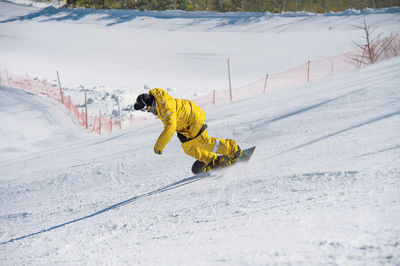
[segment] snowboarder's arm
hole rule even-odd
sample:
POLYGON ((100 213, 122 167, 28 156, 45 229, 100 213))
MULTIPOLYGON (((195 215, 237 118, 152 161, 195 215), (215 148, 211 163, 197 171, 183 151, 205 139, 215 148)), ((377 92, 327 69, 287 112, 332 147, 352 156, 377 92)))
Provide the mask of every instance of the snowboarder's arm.
POLYGON ((176 130, 177 124, 177 117, 176 113, 175 108, 169 108, 164 112, 164 117, 161 117, 162 120, 164 125, 164 129, 157 140, 153 150, 162 152, 165 147, 169 142, 173 136, 176 130))

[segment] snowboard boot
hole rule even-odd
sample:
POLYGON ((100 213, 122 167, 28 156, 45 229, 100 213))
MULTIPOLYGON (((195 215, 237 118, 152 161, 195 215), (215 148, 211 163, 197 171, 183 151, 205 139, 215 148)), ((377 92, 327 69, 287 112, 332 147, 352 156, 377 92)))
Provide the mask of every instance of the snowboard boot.
POLYGON ((229 157, 224 155, 220 155, 222 156, 217 156, 213 161, 208 164, 209 165, 204 166, 204 170, 209 171, 209 170, 218 168, 227 166, 231 164, 229 157))
POLYGON ((236 152, 230 159, 229 157, 230 161, 230 164, 235 163, 242 155, 242 151, 239 145, 237 145, 238 150, 236 152))

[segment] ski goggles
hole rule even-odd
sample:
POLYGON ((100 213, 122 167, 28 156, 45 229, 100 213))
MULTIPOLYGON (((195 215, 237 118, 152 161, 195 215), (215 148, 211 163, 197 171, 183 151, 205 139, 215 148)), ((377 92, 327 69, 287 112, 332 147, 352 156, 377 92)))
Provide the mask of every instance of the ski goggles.
POLYGON ((149 106, 145 105, 140 109, 138 110, 145 112, 150 112, 152 107, 153 106, 149 106))
POLYGON ((147 106, 147 105, 142 108, 142 110, 147 112, 149 113, 153 113, 151 114, 157 115, 156 106, 154 105, 156 104, 152 105, 147 106))

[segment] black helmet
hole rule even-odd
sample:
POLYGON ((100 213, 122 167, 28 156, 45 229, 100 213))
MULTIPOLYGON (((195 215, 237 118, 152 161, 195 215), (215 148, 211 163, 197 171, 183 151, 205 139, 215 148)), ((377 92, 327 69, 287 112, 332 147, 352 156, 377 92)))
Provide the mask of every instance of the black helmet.
POLYGON ((143 111, 147 109, 152 106, 155 99, 156 98, 152 95, 147 93, 142 93, 144 94, 141 94, 137 97, 136 102, 134 105, 134 109, 137 110, 143 110, 143 111))

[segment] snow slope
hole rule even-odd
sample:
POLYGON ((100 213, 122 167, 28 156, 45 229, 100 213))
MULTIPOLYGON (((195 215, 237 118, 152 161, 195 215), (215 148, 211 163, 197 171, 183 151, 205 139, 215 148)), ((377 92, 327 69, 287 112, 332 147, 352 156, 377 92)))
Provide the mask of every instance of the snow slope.
POLYGON ((233 86, 237 87, 263 78, 266 73, 277 73, 296 67, 310 60, 321 59, 351 51, 355 48, 351 40, 358 41, 363 37, 363 33, 353 26, 362 24, 364 19, 380 33, 386 36, 399 31, 400 11, 399 7, 378 10, 346 11, 338 13, 318 14, 301 12, 280 14, 262 13, 227 13, 170 11, 162 12, 147 12, 124 10, 97 10, 29 7, 0 0, 0 68, 7 68, 11 73, 28 74, 49 80, 56 79, 56 69, 60 72, 62 82, 65 87, 79 89, 81 85, 88 89, 104 86, 108 91, 116 90, 128 91, 132 93, 131 99, 143 90, 143 86, 171 88, 181 97, 191 97, 222 89, 228 89, 227 66, 227 57, 232 61, 233 86))
MULTIPOLYGON (((325 264, 350 265, 400 265, 400 74, 400 57, 352 72, 294 88, 270 91, 265 95, 207 109, 208 133, 213 136, 236 139, 242 147, 258 145, 251 162, 217 172, 208 177, 194 177, 189 170, 194 160, 184 154, 176 137, 172 139, 161 157, 153 154, 153 144, 163 128, 158 120, 104 136, 85 135, 62 107, 37 96, 8 87, 0 87, 0 265, 7 265, 79 265, 115 264, 120 265, 198 265, 213 264, 244 265, 273 264, 316 265, 325 264)), ((306 61, 340 54, 353 49, 351 41, 363 36, 354 27, 365 19, 386 35, 399 30, 399 8, 323 14, 297 13, 275 14, 186 12, 152 12, 43 8, 0 1, 0 68, 7 68, 12 73, 29 74, 53 80, 56 69, 60 71, 64 86, 78 93, 83 87, 110 94, 121 90, 131 102, 145 85, 169 88, 172 95, 179 97, 200 95, 214 89, 227 89, 226 58, 230 57, 233 63, 234 86, 259 80, 266 74, 287 70, 306 61)))
POLYGON ((35 153, 53 147, 51 146, 62 144, 67 145, 72 142, 81 139, 85 139, 85 134, 79 126, 74 122, 64 107, 57 102, 49 102, 48 98, 44 99, 40 97, 24 91, 6 87, 0 85, 0 111, 1 117, 0 138, 0 160, 13 159, 31 153, 35 153))
POLYGON ((193 160, 184 154, 176 137, 170 142, 162 156, 152 155, 153 144, 163 127, 159 121, 114 134, 76 142, 72 146, 55 148, 48 152, 34 153, 12 161, 0 161, 1 174, 0 185, 0 220, 1 238, 0 261, 1 265, 24 264, 47 264, 189 265, 222 264, 235 265, 284 264, 307 265, 333 264, 346 265, 398 265, 400 261, 400 105, 400 58, 395 58, 363 69, 304 86, 280 91, 207 110, 207 120, 210 135, 236 139, 244 147, 257 144, 257 150, 248 164, 238 165, 203 178, 192 176, 189 170, 193 160))
MULTIPOLYGON (((227 58, 230 58, 232 66, 232 87, 237 88, 264 79, 267 73, 272 74, 288 70, 308 62, 339 55, 354 50, 354 42, 363 38, 363 32, 355 27, 365 20, 380 33, 386 36, 400 31, 400 7, 382 9, 352 10, 337 13, 319 14, 300 12, 292 12, 280 14, 262 13, 239 13, 187 12, 178 11, 150 12, 127 10, 99 10, 59 8, 19 5, 8 1, 0 0, 0 80, 7 78, 6 69, 9 73, 46 79, 57 85, 56 70, 60 73, 62 86, 66 95, 70 95, 75 104, 83 106, 83 89, 88 92, 89 107, 87 112, 96 116, 100 111, 108 117, 118 118, 116 98, 120 100, 123 118, 127 118, 132 112, 132 105, 138 94, 154 87, 161 87, 173 92, 175 96, 192 99, 208 94, 214 90, 228 90, 227 58)), ((316 69, 312 62, 311 77, 316 69)), ((29 0, 15 0, 24 3, 29 0)), ((334 70, 341 66, 333 65, 334 70)))

